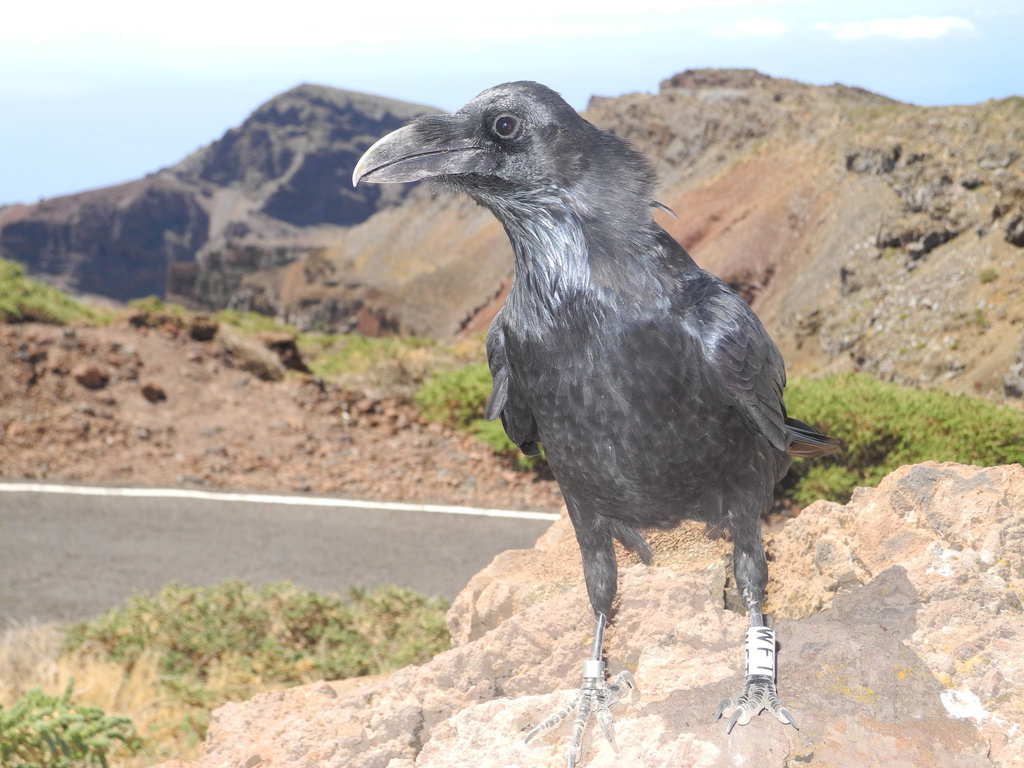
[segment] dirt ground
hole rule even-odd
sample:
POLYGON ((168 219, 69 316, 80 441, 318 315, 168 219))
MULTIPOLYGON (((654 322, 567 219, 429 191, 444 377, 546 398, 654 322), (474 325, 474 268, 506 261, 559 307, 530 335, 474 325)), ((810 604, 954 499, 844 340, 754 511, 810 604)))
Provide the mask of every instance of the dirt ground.
POLYGON ((12 480, 312 493, 356 498, 557 511, 562 501, 554 479, 518 470, 481 443, 454 430, 424 422, 414 404, 403 398, 374 398, 292 370, 278 381, 265 380, 266 368, 281 365, 251 344, 231 342, 180 321, 151 327, 127 316, 101 328, 23 324, 0 327, 0 477, 12 480))

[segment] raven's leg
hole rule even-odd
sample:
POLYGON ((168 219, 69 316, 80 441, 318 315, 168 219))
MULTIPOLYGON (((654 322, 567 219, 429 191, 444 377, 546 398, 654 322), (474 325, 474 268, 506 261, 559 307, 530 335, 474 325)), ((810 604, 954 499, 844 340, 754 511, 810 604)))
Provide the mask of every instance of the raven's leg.
POLYGON ((725 712, 731 712, 726 728, 728 734, 736 724, 745 725, 764 709, 773 714, 782 722, 797 727, 795 720, 789 711, 780 704, 775 685, 775 632, 766 625, 761 609, 767 578, 767 565, 760 536, 760 519, 756 519, 756 527, 739 536, 734 533, 734 573, 743 602, 749 613, 750 627, 747 632, 745 682, 743 691, 736 699, 728 698, 719 703, 715 717, 716 722, 725 712))
POLYGON ((605 678, 605 663, 602 658, 603 639, 617 585, 617 568, 611 534, 595 519, 573 515, 574 505, 568 503, 569 509, 580 547, 588 592, 595 616, 593 639, 590 656, 583 664, 583 680, 579 691, 570 703, 530 731, 526 738, 527 743, 537 735, 551 730, 575 712, 572 739, 568 750, 567 767, 573 768, 580 756, 584 731, 592 713, 610 742, 615 746, 610 708, 625 691, 636 687, 633 677, 628 671, 622 671, 609 681, 605 678))
POLYGON ((594 626, 594 637, 590 658, 583 663, 583 680, 580 690, 569 704, 532 729, 526 737, 526 743, 537 735, 553 729, 575 711, 572 737, 567 758, 567 768, 573 768, 580 756, 584 731, 591 714, 595 716, 609 742, 615 746, 610 708, 625 691, 636 688, 633 676, 626 670, 619 673, 610 681, 605 680, 605 663, 601 658, 604 631, 607 623, 605 614, 597 614, 594 626))

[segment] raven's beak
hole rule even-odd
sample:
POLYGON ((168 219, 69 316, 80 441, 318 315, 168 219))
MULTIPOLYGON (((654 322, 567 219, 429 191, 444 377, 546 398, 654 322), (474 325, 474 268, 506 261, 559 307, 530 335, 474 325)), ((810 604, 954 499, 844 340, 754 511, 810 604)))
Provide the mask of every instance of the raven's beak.
POLYGON ((472 138, 459 135, 460 124, 456 116, 445 115, 421 118, 381 138, 366 151, 355 166, 353 173, 353 186, 361 180, 374 183, 407 182, 438 176, 486 172, 488 163, 485 157, 489 152, 472 138))

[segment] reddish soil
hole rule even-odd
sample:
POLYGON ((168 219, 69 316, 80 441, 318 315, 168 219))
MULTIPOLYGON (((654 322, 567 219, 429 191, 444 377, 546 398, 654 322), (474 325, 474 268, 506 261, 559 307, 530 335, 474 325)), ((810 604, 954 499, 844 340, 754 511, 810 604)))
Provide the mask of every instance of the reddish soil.
POLYGON ((296 492, 383 500, 545 510, 558 510, 562 500, 553 479, 518 470, 475 439, 439 425, 426 423, 408 399, 375 399, 293 371, 280 381, 267 381, 241 368, 238 358, 215 340, 197 341, 187 327, 170 322, 156 328, 135 326, 126 319, 102 328, 64 328, 34 324, 0 326, 0 475, 10 480, 296 492))

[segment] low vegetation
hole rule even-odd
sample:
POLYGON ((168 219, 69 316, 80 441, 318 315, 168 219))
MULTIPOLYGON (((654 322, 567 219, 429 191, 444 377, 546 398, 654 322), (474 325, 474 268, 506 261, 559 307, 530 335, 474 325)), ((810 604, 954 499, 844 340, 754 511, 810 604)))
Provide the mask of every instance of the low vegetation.
POLYGON ((990 466, 1018 462, 1024 458, 1024 413, 977 398, 938 391, 923 391, 886 383, 864 374, 849 374, 841 376, 791 381, 785 392, 788 411, 842 441, 842 452, 832 457, 796 462, 783 483, 783 491, 801 506, 820 498, 846 502, 855 487, 875 485, 885 474, 902 465, 931 460, 990 466))
POLYGON ((416 402, 426 418, 468 432, 489 445, 497 454, 507 457, 520 469, 534 469, 544 460, 538 456, 526 456, 508 439, 499 420, 487 421, 484 417, 485 406, 491 390, 491 379, 488 367, 484 362, 453 370, 437 372, 425 379, 415 396, 416 402))
MULTIPOLYGON (((801 506, 820 498, 846 502, 857 485, 875 485, 885 474, 902 465, 930 460, 992 465, 1021 461, 1024 413, 976 398, 937 391, 923 391, 884 383, 868 375, 852 374, 834 377, 792 380, 786 390, 787 410, 841 440, 843 450, 833 457, 796 461, 778 492, 801 506)), ((499 453, 517 457, 522 466, 533 466, 504 435, 499 422, 484 422, 483 413, 491 382, 485 364, 429 376, 415 397, 426 418, 466 430, 486 441, 499 453)))
POLYGON ((0 764, 6 768, 71 768, 94 765, 107 766, 109 753, 115 745, 120 745, 122 754, 133 754, 139 750, 141 743, 129 718, 108 715, 98 708, 72 703, 73 680, 69 680, 63 694, 58 696, 47 695, 38 688, 33 688, 6 710, 0 705, 0 764))
POLYGON ((0 322, 38 322, 62 325, 78 321, 99 322, 103 314, 89 308, 58 290, 25 276, 23 268, 18 264, 0 257, 0 322))
MULTIPOLYGON (((230 580, 215 587, 168 586, 154 594, 138 594, 107 614, 72 626, 64 633, 63 646, 47 677, 54 681, 73 675, 62 696, 47 695, 38 689, 16 692, 20 697, 6 710, 0 708, 0 764, 42 768, 102 764, 112 755, 119 766, 146 765, 158 759, 188 756, 204 739, 210 710, 228 701, 244 700, 264 690, 325 679, 334 680, 388 672, 409 664, 424 662, 450 645, 443 600, 394 587, 350 590, 344 598, 305 590, 287 582, 257 586, 230 580), (105 711, 117 711, 125 716, 106 716, 105 711), (59 763, 57 751, 71 762, 59 763)), ((16 664, 9 649, 0 658, 0 676, 15 677, 31 666, 39 677, 39 665, 16 664)), ((12 693, 9 680, 0 690, 12 693)))
POLYGON ((378 673, 425 660, 449 645, 442 601, 429 599, 408 590, 388 587, 371 592, 352 588, 346 599, 301 589, 286 582, 255 587, 240 581, 228 581, 215 588, 169 585, 156 594, 138 594, 125 605, 91 621, 74 625, 67 634, 64 652, 97 651, 130 671, 145 654, 154 654, 165 685, 197 704, 247 695, 246 686, 296 684, 322 678, 339 679, 378 673))
POLYGON ((297 336, 297 343, 307 364, 314 374, 348 388, 370 390, 382 395, 409 396, 433 371, 462 366, 479 355, 482 345, 479 341, 469 340, 451 345, 420 337, 399 336, 366 337, 357 333, 343 334, 324 334, 304 333, 297 336))
POLYGON ((126 304, 136 313, 142 313, 153 322, 147 322, 146 325, 157 325, 157 318, 169 316, 185 318, 192 314, 188 308, 173 302, 166 302, 154 295, 130 300, 126 304))

